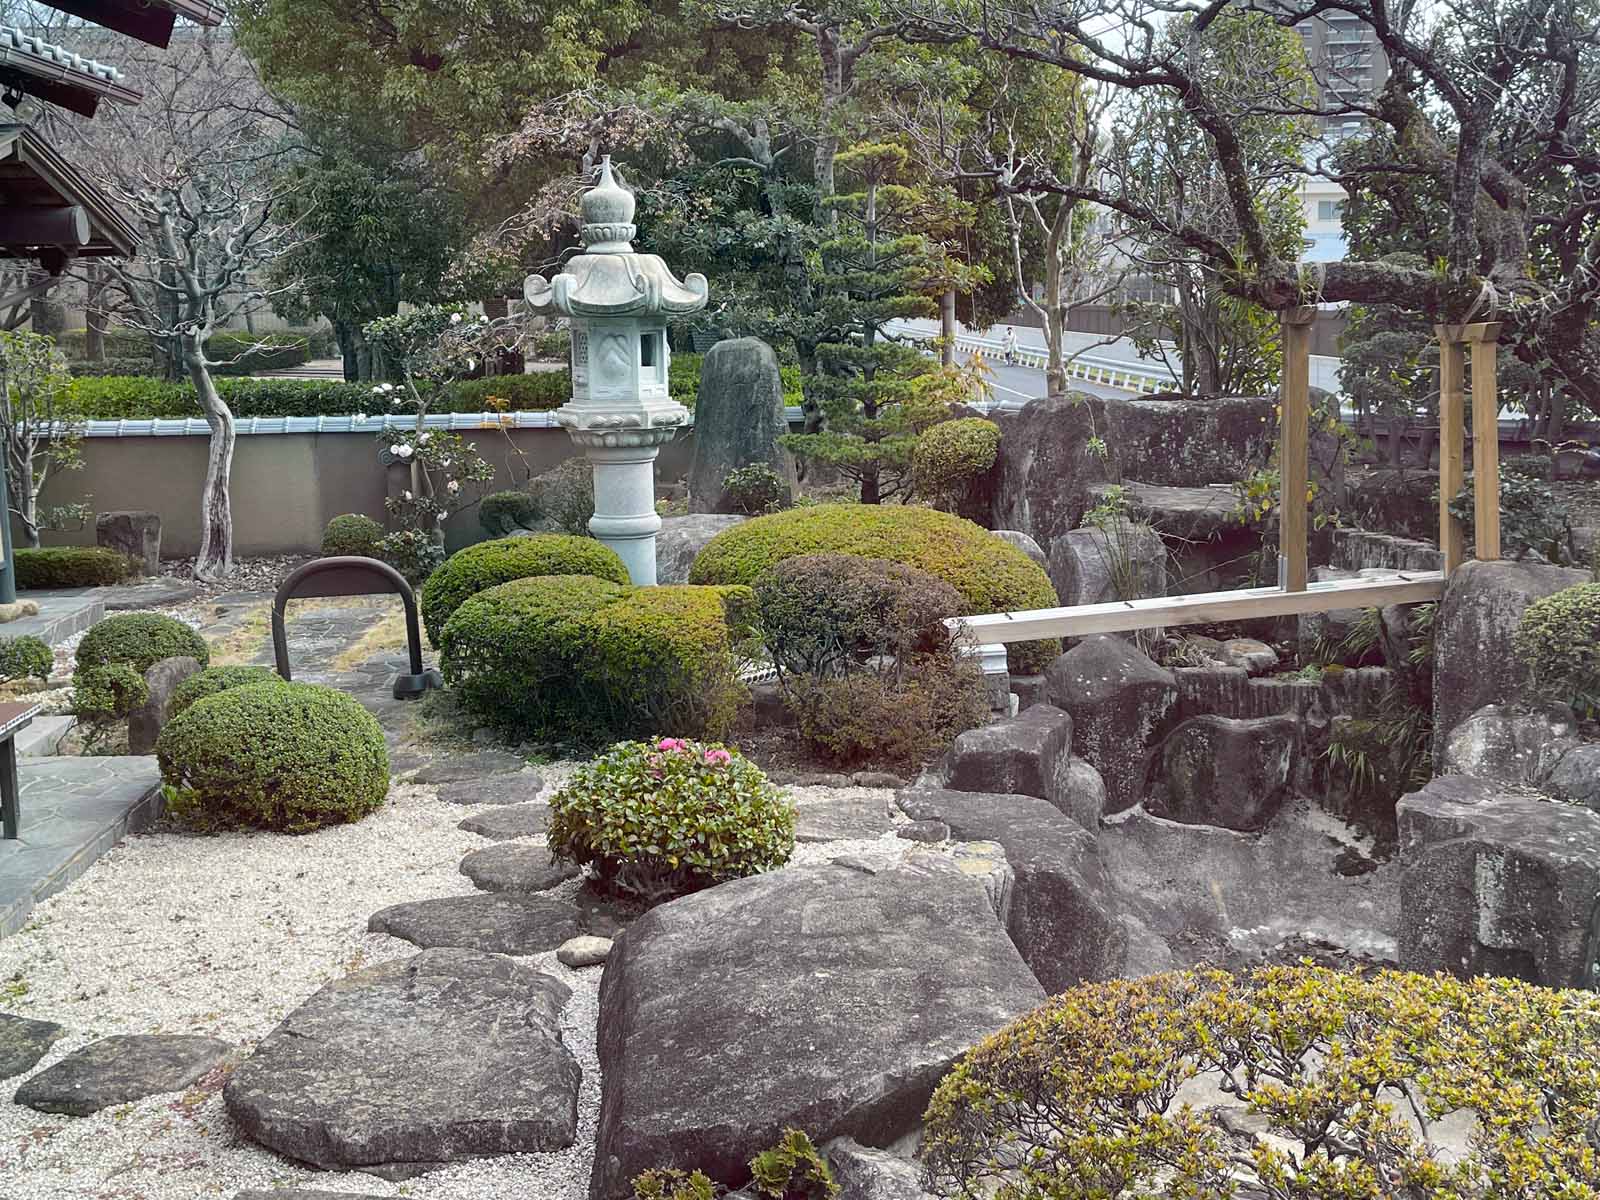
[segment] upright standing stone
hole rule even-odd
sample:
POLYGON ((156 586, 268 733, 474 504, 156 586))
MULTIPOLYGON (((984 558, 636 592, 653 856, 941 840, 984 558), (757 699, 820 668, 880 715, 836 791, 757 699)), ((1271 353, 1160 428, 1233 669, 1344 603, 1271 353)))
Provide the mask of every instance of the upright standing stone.
POLYGON ((161 534, 162 523, 159 514, 150 511, 128 510, 99 513, 96 519, 96 544, 122 554, 138 565, 145 574, 155 575, 159 573, 161 534))
POLYGON ((1107 522, 1106 527, 1088 526, 1062 534, 1050 542, 1048 573, 1063 607, 1165 596, 1167 583, 1165 543, 1149 526, 1121 518, 1107 522))
POLYGON ((737 511, 723 485, 731 471, 756 464, 767 465, 786 484, 791 501, 798 487, 793 458, 777 441, 789 431, 778 362, 772 348, 760 339, 748 337, 717 342, 705 356, 695 407, 694 455, 689 475, 689 508, 691 513, 731 513, 737 511))
POLYGON ((173 694, 179 685, 202 669, 198 660, 191 656, 177 656, 155 662, 144 674, 148 695, 145 702, 129 714, 129 753, 136 755, 153 754, 160 734, 170 716, 173 694))

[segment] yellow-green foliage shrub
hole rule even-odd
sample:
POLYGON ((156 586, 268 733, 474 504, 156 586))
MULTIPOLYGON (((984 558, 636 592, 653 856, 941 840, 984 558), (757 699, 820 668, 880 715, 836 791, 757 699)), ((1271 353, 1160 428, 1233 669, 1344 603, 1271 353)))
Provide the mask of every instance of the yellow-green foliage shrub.
POLYGON ((1569 703, 1583 715, 1600 714, 1600 582, 1576 585, 1532 602, 1524 612, 1513 642, 1516 652, 1528 668, 1534 689, 1540 699, 1569 703))
MULTIPOLYGON (((936 510, 905 506, 832 504, 798 508, 752 519, 719 533, 702 549, 691 569, 690 583, 751 585, 779 562, 804 555, 834 553, 889 560, 924 570, 953 586, 963 596, 965 615, 1054 607, 1059 601, 1046 573, 1023 552, 972 522, 936 510)), ((1008 646, 1012 669, 1018 674, 1038 672, 1059 652, 1059 642, 1053 640, 1008 646)))
POLYGON ((333 517, 325 528, 321 544, 321 552, 324 557, 343 556, 377 557, 378 544, 384 535, 384 529, 377 521, 363 514, 347 513, 333 517))
POLYGON ((466 599, 489 588, 518 579, 559 575, 585 575, 625 584, 630 582, 625 565, 612 549, 593 539, 561 534, 536 534, 481 542, 458 551, 428 577, 421 591, 419 610, 430 642, 438 647, 447 620, 466 599))
MULTIPOLYGON (((835 1200, 840 1191, 829 1167, 810 1138, 802 1130, 791 1128, 785 1130, 778 1145, 755 1156, 750 1162, 752 1177, 751 1187, 759 1200, 835 1200)), ((715 1200, 720 1191, 709 1177, 699 1170, 688 1172, 675 1168, 658 1168, 644 1172, 633 1180, 634 1200, 715 1200)))
POLYGON ((633 588, 590 576, 558 575, 515 580, 467 598, 444 625, 440 638, 444 676, 480 718, 513 733, 588 742, 663 732, 694 736, 722 736, 748 694, 738 677, 734 649, 735 633, 750 602, 748 589, 696 587, 633 588))
POLYGON ((382 806, 390 782, 386 741, 376 719, 353 698, 333 688, 278 681, 229 688, 195 702, 168 722, 157 741, 157 755, 171 811, 181 820, 205 828, 255 828, 297 833, 357 820, 382 806))
POLYGON ((989 471, 995 464, 1002 432, 996 423, 985 418, 973 417, 940 422, 927 430, 917 439, 913 453, 913 473, 918 492, 937 500, 946 496, 974 477, 989 471))
POLYGON ((1114 1200, 1150 1197, 1263 1197, 1272 1200, 1443 1200, 1593 1197, 1600 1185, 1593 1131, 1600 1116, 1600 995, 1551 990, 1506 978, 1456 980, 1390 971, 1369 975, 1304 966, 1261 968, 1246 974, 1195 971, 1082 985, 1060 995, 974 1048, 936 1090, 927 1113, 922 1155, 939 1194, 972 1200, 997 1194, 1009 1200, 1114 1200), (1264 1128, 1265 1138, 1235 1133, 1206 1104, 1177 1100, 1180 1088, 1203 1075, 1235 1096, 1264 1128), (1440 1154, 1427 1138, 1441 1118, 1462 1109, 1478 1118, 1478 1130, 1465 1154, 1440 1154))

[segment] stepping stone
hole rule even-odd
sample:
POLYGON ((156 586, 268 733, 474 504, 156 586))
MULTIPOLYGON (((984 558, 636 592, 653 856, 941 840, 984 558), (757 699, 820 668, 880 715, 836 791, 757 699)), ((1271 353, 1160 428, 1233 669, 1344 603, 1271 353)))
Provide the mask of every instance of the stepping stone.
POLYGON ((458 949, 430 949, 412 957, 359 971, 324 986, 287 1017, 230 1077, 223 1091, 228 1113, 249 1138, 284 1156, 328 1170, 360 1169, 408 1176, 408 1164, 434 1164, 494 1155, 557 1151, 575 1142, 581 1067, 560 1036, 560 1015, 572 991, 553 977, 499 956, 458 949))
POLYGON ((251 1190, 239 1192, 235 1195, 234 1200, 390 1200, 390 1198, 367 1193, 359 1193, 291 1190, 251 1190))
POLYGON ((483 750, 469 753, 457 754, 437 759, 418 770, 412 781, 423 784, 435 784, 474 779, 487 775, 504 774, 525 770, 527 762, 515 754, 498 750, 483 750))
POLYGON ((0 1013, 0 1079, 11 1078, 31 1070, 46 1054, 53 1043, 66 1034, 65 1027, 55 1023, 0 1013))
POLYGON ((102 1109, 159 1094, 182 1091, 205 1075, 233 1050, 229 1043, 209 1037, 173 1035, 120 1035, 97 1041, 75 1052, 23 1083, 16 1093, 15 1102, 41 1112, 87 1116, 102 1109))
POLYGON ((555 949, 568 939, 590 930, 581 927, 583 915, 570 898, 476 894, 403 903, 380 910, 369 919, 369 930, 401 938, 421 947, 455 947, 494 953, 524 956, 555 949))
POLYGON ((889 833, 892 827, 888 802, 882 799, 850 797, 835 797, 817 800, 796 799, 797 814, 795 836, 798 842, 809 843, 877 837, 889 833))
POLYGON ((462 805, 493 805, 508 806, 535 801, 544 786, 542 776, 537 772, 525 770, 517 773, 502 773, 447 782, 438 787, 437 797, 444 802, 462 805))
POLYGON ((590 1199, 626 1200, 637 1173, 662 1163, 704 1172, 717 1182, 736 1187, 750 1180, 748 1161, 790 1126, 803 1127, 819 1146, 846 1132, 868 1145, 886 1145, 917 1128, 933 1088, 962 1053, 1041 1003, 1046 995, 998 923, 982 887, 952 867, 903 868, 867 875, 832 865, 785 869, 723 884, 656 907, 633 922, 606 962, 598 1025, 601 1099, 590 1199))
POLYGON ((593 936, 579 936, 564 943, 557 951, 557 959, 564 965, 574 969, 603 964, 613 948, 613 939, 593 936))
POLYGON ((488 892, 517 893, 527 894, 546 891, 578 875, 581 869, 574 863, 555 859, 546 847, 504 843, 472 852, 461 862, 460 869, 479 889, 488 892))
POLYGON ((549 827, 550 809, 548 802, 531 802, 500 807, 469 817, 458 824, 458 828, 497 841, 502 841, 544 834, 549 827))

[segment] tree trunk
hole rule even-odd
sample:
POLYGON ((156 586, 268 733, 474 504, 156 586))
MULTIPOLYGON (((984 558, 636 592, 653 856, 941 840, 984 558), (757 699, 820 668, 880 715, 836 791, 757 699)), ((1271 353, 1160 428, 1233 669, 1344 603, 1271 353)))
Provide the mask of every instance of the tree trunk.
POLYGON ((361 367, 359 350, 356 339, 357 333, 353 325, 344 321, 334 321, 335 337, 340 349, 344 381, 351 383, 360 382, 362 378, 360 371, 361 367))
POLYGON ((236 437, 235 424, 231 411, 218 392, 207 367, 203 352, 203 339, 197 331, 183 334, 182 357, 190 378, 194 385, 210 430, 206 475, 202 493, 201 544, 194 570, 195 577, 206 582, 225 579, 233 571, 233 533, 231 516, 230 477, 236 437))
POLYGON ((941 365, 947 367, 955 366, 956 310, 957 293, 953 286, 943 292, 940 299, 940 313, 942 346, 941 351, 941 365))
POLYGON ((91 264, 87 270, 84 355, 87 361, 95 363, 103 362, 105 358, 105 341, 104 334, 109 316, 101 305, 105 284, 103 271, 98 264, 91 264))
POLYGON ((813 154, 814 177, 817 189, 815 220, 820 226, 831 227, 836 223, 836 214, 829 200, 835 193, 835 159, 838 153, 839 139, 836 123, 846 87, 845 68, 837 29, 824 26, 816 30, 815 39, 822 65, 820 126, 813 154))

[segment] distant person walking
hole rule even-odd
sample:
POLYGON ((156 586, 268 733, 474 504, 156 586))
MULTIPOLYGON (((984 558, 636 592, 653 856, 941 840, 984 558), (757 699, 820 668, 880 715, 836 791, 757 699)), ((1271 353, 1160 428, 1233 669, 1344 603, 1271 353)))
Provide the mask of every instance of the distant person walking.
POLYGON ((1003 341, 1003 359, 1009 365, 1015 365, 1018 359, 1018 342, 1014 327, 1007 326, 1005 330, 1003 341))

